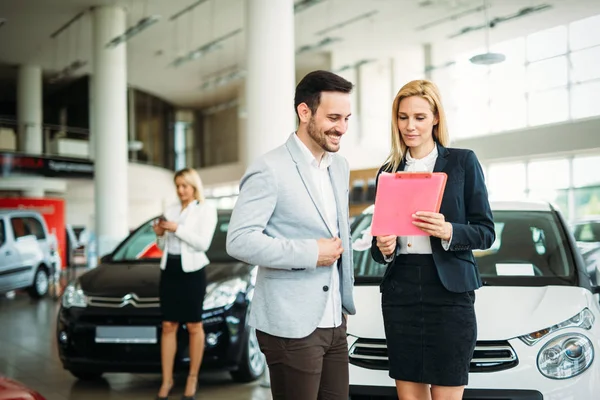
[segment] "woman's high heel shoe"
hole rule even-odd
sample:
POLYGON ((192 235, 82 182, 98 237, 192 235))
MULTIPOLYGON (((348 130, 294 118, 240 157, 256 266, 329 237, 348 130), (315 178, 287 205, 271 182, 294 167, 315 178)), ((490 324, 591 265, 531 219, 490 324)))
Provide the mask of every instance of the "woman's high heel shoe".
MULTIPOLYGON (((156 400, 168 400, 168 394, 164 397, 157 395, 155 399, 156 400)), ((169 386, 168 392, 166 393, 169 393, 171 390, 173 386, 173 382, 171 382, 169 386)))
POLYGON ((188 375, 188 380, 192 379, 195 381, 194 394, 190 395, 192 396, 182 395, 181 400, 195 400, 195 395, 197 384, 197 375, 188 375))

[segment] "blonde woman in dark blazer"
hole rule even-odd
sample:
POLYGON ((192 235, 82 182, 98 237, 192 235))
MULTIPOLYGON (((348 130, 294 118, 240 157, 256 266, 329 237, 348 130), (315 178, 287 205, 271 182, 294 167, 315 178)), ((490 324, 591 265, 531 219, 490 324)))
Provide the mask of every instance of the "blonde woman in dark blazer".
POLYGON ((206 291, 206 277, 204 268, 209 262, 205 253, 210 246, 217 223, 217 209, 204 202, 201 179, 195 170, 187 168, 176 172, 174 177, 179 203, 168 208, 163 216, 154 225, 158 245, 163 251, 161 262, 160 296, 161 310, 163 316, 161 346, 162 384, 156 400, 166 399, 173 384, 173 367, 177 346, 177 332, 180 324, 186 324, 189 337, 190 366, 183 399, 188 400, 194 399, 197 385, 197 377, 203 356, 205 337, 202 324, 203 302, 206 291))

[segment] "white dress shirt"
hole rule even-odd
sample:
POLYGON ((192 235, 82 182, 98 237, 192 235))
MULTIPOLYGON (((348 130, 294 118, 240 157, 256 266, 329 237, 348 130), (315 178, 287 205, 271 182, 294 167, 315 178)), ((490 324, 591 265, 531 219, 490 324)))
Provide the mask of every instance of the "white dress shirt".
MULTIPOLYGON (((172 255, 181 255, 181 240, 176 236, 174 232, 166 231, 167 238, 166 238, 168 253, 172 255)), ((190 207, 194 205, 198 202, 194 200, 184 209, 179 211, 179 213, 173 221, 180 225, 184 225, 187 214, 188 215, 190 207)))
MULTIPOLYGON (((305 144, 299 139, 297 135, 294 135, 295 140, 297 141, 305 156, 306 160, 310 165, 311 176, 310 177, 318 190, 319 201, 325 212, 327 223, 331 231, 339 238, 339 230, 337 212, 337 207, 332 183, 330 178, 328 169, 331 163, 332 156, 331 153, 326 152, 320 162, 314 156, 305 144)), ((341 326, 342 310, 340 288, 339 275, 337 269, 337 261, 330 267, 335 269, 331 274, 327 303, 321 320, 318 326, 320 328, 329 328, 341 326)))

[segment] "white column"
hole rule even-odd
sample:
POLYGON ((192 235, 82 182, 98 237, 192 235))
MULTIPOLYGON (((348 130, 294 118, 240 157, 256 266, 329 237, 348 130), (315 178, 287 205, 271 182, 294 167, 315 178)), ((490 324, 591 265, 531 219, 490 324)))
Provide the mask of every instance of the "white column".
POLYGON ((25 153, 38 155, 42 153, 43 147, 42 122, 42 71, 39 66, 29 65, 21 65, 18 70, 17 95, 17 106, 18 138, 17 145, 18 150, 25 153))
POLYGON ((111 6, 94 8, 93 13, 93 65, 92 92, 94 96, 92 113, 93 117, 92 135, 95 167, 95 220, 98 256, 104 255, 112 251, 118 242, 128 234, 128 158, 127 135, 127 62, 126 43, 113 48, 107 48, 106 44, 115 37, 126 31, 126 15, 122 8, 111 6))
POLYGON ((285 142, 289 134, 295 130, 294 94, 295 90, 294 8, 294 0, 247 0, 246 23, 247 39, 247 68, 245 113, 247 117, 246 134, 239 143, 243 146, 241 153, 242 163, 247 165, 262 154, 285 142))

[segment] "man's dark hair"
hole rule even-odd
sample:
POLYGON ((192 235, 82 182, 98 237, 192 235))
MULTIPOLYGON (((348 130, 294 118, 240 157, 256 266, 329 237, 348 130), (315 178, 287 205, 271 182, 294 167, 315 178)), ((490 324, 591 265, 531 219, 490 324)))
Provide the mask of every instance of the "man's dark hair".
POLYGON ((309 73, 300 81, 296 88, 294 103, 295 112, 298 115, 297 109, 299 104, 306 103, 314 116, 320 103, 321 92, 334 92, 351 93, 353 84, 340 76, 328 71, 318 70, 309 73))

